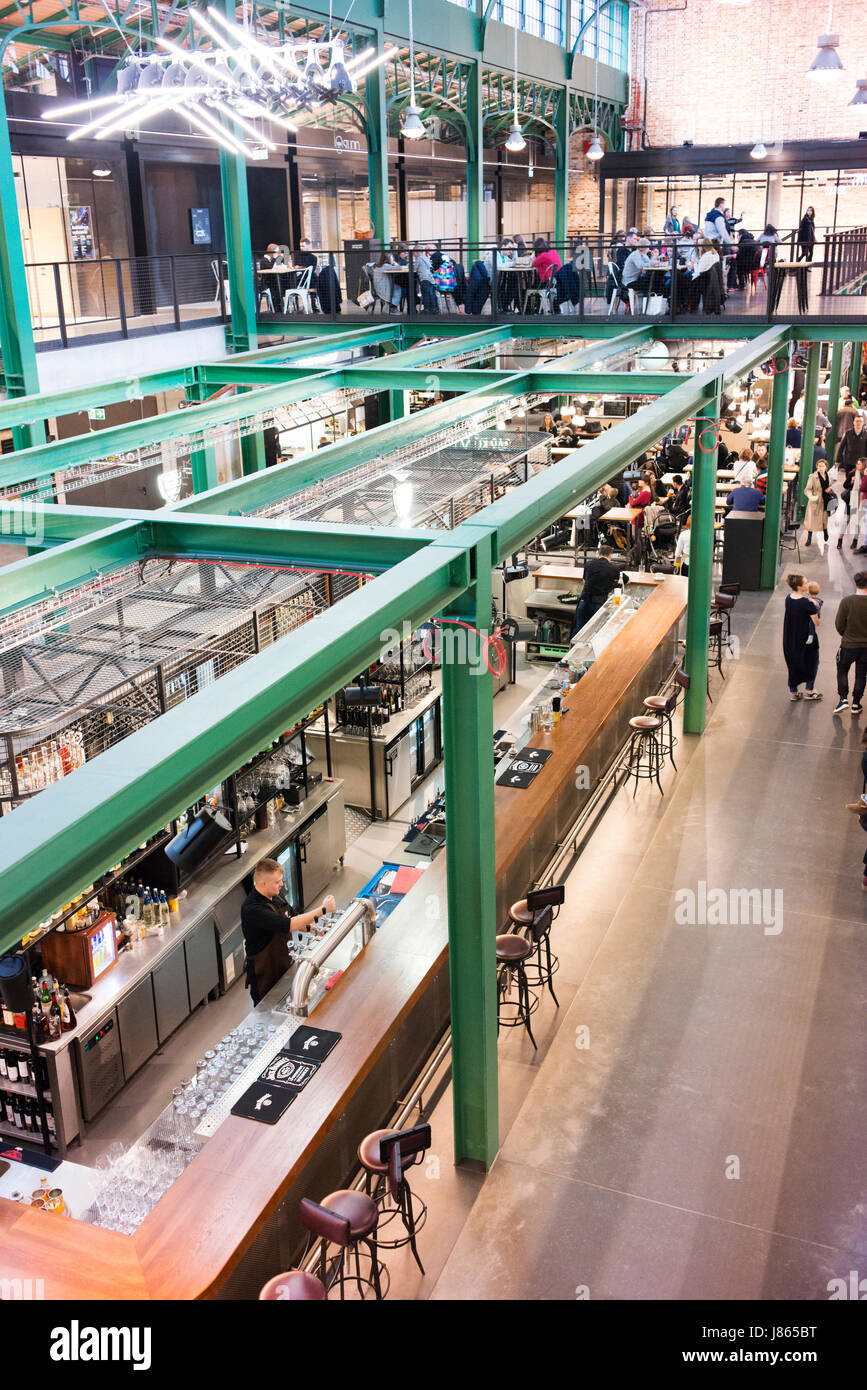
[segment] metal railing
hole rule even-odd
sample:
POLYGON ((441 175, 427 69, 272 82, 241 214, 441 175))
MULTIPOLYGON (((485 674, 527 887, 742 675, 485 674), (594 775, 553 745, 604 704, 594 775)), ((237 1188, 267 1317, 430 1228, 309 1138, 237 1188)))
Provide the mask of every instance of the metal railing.
POLYGON ((34 263, 25 266, 33 327, 38 346, 59 344, 63 349, 101 335, 128 337, 131 332, 149 328, 179 331, 196 323, 227 318, 227 306, 222 278, 218 273, 219 258, 197 255, 168 255, 163 256, 34 263))
MULTIPOLYGON (((265 275, 259 257, 253 267, 258 317, 264 322, 291 322, 311 312, 330 320, 391 314, 420 320, 460 316, 535 319, 557 314, 587 320, 613 316, 687 321, 718 316, 749 321, 863 317, 867 308, 867 228, 832 234, 808 250, 789 239, 767 246, 753 240, 726 247, 716 295, 706 275, 699 283, 693 275, 692 248, 684 237, 653 237, 654 265, 638 286, 622 284, 627 248, 596 232, 570 235, 566 242, 547 242, 562 263, 546 276, 533 266, 534 251, 516 261, 494 241, 430 240, 455 269, 454 287, 443 276, 431 279, 418 247, 394 249, 394 264, 379 268, 379 245, 371 242, 369 251, 318 250, 311 296, 285 294, 298 283, 298 270, 265 275)), ((91 340, 181 329, 229 320, 231 309, 225 256, 180 255, 30 264, 26 270, 37 347, 72 347, 91 340)))

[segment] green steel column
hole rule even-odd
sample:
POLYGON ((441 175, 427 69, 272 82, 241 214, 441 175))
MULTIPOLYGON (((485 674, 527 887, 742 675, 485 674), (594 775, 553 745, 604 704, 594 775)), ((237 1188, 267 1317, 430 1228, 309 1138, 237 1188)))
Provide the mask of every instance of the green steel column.
POLYGON ((813 467, 818 391, 818 384, 821 343, 817 341, 810 345, 807 365, 802 426, 802 439, 798 486, 798 514, 801 519, 805 512, 804 487, 813 467))
MULTIPOLYGON (((492 680, 472 634, 463 627, 446 622, 443 633, 443 734, 447 820, 447 883, 455 1160, 473 1159, 489 1165, 497 1152, 498 1136, 495 865, 494 821, 492 680)), ((489 534, 474 547, 475 583, 448 611, 447 615, 484 632, 490 632, 492 599, 491 570, 496 557, 489 534)))
POLYGON ((848 384, 857 403, 859 397, 861 374, 862 352, 863 344, 860 342, 852 342, 852 357, 850 368, 848 384))
MULTIPOLYGON (((0 340, 6 389, 9 396, 31 395, 39 392, 39 381, 20 226, 5 103, 0 85, 0 205, 2 209, 0 220, 0 340)), ((36 446, 46 441, 44 420, 13 428, 13 443, 16 450, 36 446)))
POLYGON ((778 372, 773 381, 771 421, 765 511, 763 529, 761 573, 760 588, 773 589, 776 583, 779 548, 784 477, 785 443, 790 377, 789 370, 778 372))
POLYGON ((555 119, 557 132, 555 178, 555 226, 554 231, 555 241, 560 245, 566 242, 568 221, 569 107, 569 93, 567 87, 560 92, 560 99, 555 119))
POLYGON ((258 347, 256 325, 256 299, 246 177, 246 161, 242 155, 221 148, 220 155, 221 182, 230 301, 230 337, 232 352, 254 351, 258 347))
POLYGON ((696 419, 692 482, 691 531, 686 622, 686 646, 684 664, 691 682, 684 701, 683 732, 703 733, 706 721, 709 611, 712 595, 717 450, 716 429, 719 418, 719 401, 717 397, 696 419))
MULTIPOLYGON (((476 58, 471 63, 467 86, 467 119, 468 125, 467 148, 467 236, 469 243, 478 245, 483 239, 484 177, 484 121, 481 58, 476 58)), ((469 260, 478 259, 471 251, 469 260)))
MULTIPOLYGON (((191 451, 191 460, 193 489, 194 495, 218 486, 215 448, 211 447, 191 451)), ((202 379, 201 368, 197 366, 190 369, 191 380, 185 385, 185 394, 188 404, 200 403, 207 399, 210 390, 202 379)))
MULTIPOLYGON (((386 91, 385 65, 381 64, 365 76, 365 99, 367 120, 368 166, 370 193, 370 216, 376 239, 385 244, 389 239, 389 194, 386 91)), ((383 44, 382 25, 378 29, 376 44, 378 52, 382 52, 383 44)))
POLYGON ((842 374, 842 364, 843 342, 835 342, 832 346, 829 382, 828 407, 827 413, 831 423, 827 433, 825 444, 829 466, 833 464, 836 452, 837 441, 836 428, 836 415, 839 408, 839 402, 842 374))

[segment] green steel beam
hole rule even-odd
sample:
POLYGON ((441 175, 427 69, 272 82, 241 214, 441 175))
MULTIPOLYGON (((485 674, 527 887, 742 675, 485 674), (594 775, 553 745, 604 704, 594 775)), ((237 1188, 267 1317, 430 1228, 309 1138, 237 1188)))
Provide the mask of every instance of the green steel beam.
MULTIPOLYGON (((191 450, 191 465, 193 492, 198 494, 218 485, 219 480, 217 470, 216 451, 213 445, 191 450)), ((202 404, 210 393, 210 388, 203 379, 200 369, 194 368, 193 373, 195 379, 184 387, 187 406, 202 404)))
POLYGON ((717 427, 719 419, 719 398, 715 397, 695 419, 694 465, 692 480, 691 530, 684 666, 691 683, 685 694, 683 709, 683 728, 685 733, 703 733, 706 721, 709 638, 709 616, 712 593, 717 460, 717 427))
MULTIPOLYGON (((368 170, 371 220, 376 238, 382 243, 388 242, 390 237, 389 174, 388 157, 386 83, 385 65, 381 64, 364 77, 364 98, 368 152, 368 170)), ((382 24, 377 25, 376 44, 377 52, 382 52, 383 46, 382 24)))
POLYGON ((406 621, 413 627, 438 612, 467 587, 471 579, 466 545, 440 540, 381 575, 220 679, 218 701, 211 689, 195 695, 19 807, 6 821, 0 841, 0 899, 3 903, 0 950, 9 948, 74 892, 83 889, 138 843, 157 831, 380 655, 383 630, 406 621))
MULTIPOLYGON (((394 320, 384 323, 375 321, 369 325, 347 329, 338 322, 330 323, 312 321, 271 325, 283 337, 289 330, 293 336, 290 341, 271 347, 260 347, 253 351, 233 354, 231 362, 237 365, 289 361, 296 358, 328 353, 359 346, 395 340, 402 335, 407 326, 401 321, 394 320)), ((224 366, 224 362, 212 364, 217 367, 224 366)))
MULTIPOLYGON (((497 985, 495 943, 497 929, 494 812, 492 680, 483 660, 481 645, 465 624, 479 633, 490 633, 492 605, 491 572, 496 562, 490 533, 481 532, 470 553, 474 583, 445 611, 446 624, 443 636, 442 703, 445 791, 448 809, 447 883, 455 1160, 473 1159, 489 1167, 498 1149, 497 985)), ((472 523, 460 530, 472 535, 472 523)))
POLYGON ((685 378, 684 374, 665 373, 615 372, 563 372, 556 366, 537 368, 528 374, 528 390, 535 392, 549 391, 553 394, 582 392, 591 395, 615 394, 627 397, 664 395, 680 386, 685 378))
POLYGON ((859 399, 863 343, 855 340, 852 344, 852 356, 848 384, 856 403, 859 399))
POLYGON ((588 347, 576 350, 557 358, 556 365, 559 370, 567 366, 571 371, 582 366, 593 366, 598 361, 603 361, 607 358, 653 342, 656 338, 658 331, 655 326, 647 326, 618 333, 608 339, 593 343, 588 347))
POLYGON ((805 508, 804 489, 813 467, 818 390, 819 367, 821 352, 821 340, 812 343, 809 349, 804 392, 804 411, 802 423, 802 439, 798 483, 799 518, 803 516, 805 508))
POLYGON ((467 237, 470 245, 478 245, 483 239, 484 179, 484 103, 481 60, 477 56, 471 64, 467 88, 467 102, 466 109, 468 129, 467 136, 467 237))
POLYGON ((832 344, 827 413, 830 423, 825 442, 829 466, 833 465, 837 449, 836 416, 839 408, 842 372, 843 341, 837 341, 832 344))
POLYGON ((73 465, 124 453, 137 448, 229 423, 253 414, 336 389, 342 385, 342 374, 339 370, 309 375, 304 379, 251 391, 242 397, 224 398, 202 405, 108 428, 95 434, 77 436, 21 451, 0 461, 0 486, 13 486, 33 478, 41 478, 73 465))
MULTIPOLYGON (((0 235, 0 350, 6 389, 10 396, 29 396, 39 391, 39 379, 24 260, 5 101, 0 84, 0 235)), ((44 417, 38 416, 13 428, 13 444, 17 451, 45 441, 44 417)))
POLYGON ((784 486, 785 442, 790 381, 790 370, 777 372, 773 379, 771 420, 765 510, 763 525, 762 553, 760 587, 764 589, 773 589, 776 585, 779 554, 781 516, 784 486))
POLYGON ((569 102, 565 92, 558 104, 555 122, 555 192, 554 237, 556 242, 562 245, 566 241, 568 224, 568 187, 569 107, 569 102))
POLYGON ((53 393, 39 393, 0 401, 0 431, 18 425, 31 423, 35 415, 44 420, 84 412, 97 406, 105 406, 126 400, 135 400, 151 394, 184 387, 187 368, 137 377, 53 393))
POLYGON ((2 614, 40 600, 54 591, 68 588, 120 564, 140 561, 145 557, 245 559, 257 564, 376 573, 391 568, 430 543, 436 533, 413 528, 380 528, 332 523, 283 520, 277 525, 270 519, 242 517, 191 516, 167 510, 123 512, 113 509, 42 506, 12 502, 0 505, 3 536, 27 545, 59 545, 59 550, 30 556, 3 568, 2 614))

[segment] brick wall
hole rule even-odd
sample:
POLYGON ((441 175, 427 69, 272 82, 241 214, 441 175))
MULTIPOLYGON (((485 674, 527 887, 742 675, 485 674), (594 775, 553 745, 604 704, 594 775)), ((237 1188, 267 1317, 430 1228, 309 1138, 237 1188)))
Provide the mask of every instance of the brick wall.
MULTIPOLYGON (((743 8, 714 0, 687 0, 683 12, 652 14, 672 7, 676 0, 649 0, 650 13, 647 24, 647 132, 650 145, 679 145, 688 139, 699 145, 751 144, 763 133, 765 141, 855 138, 867 125, 867 107, 848 108, 858 77, 867 77, 867 0, 833 0, 833 32, 840 35, 839 54, 845 71, 830 88, 804 77, 816 51, 816 37, 827 30, 828 7, 824 0, 752 0, 743 8)), ((643 21, 640 12, 633 11, 631 74, 643 83, 643 21)))
POLYGON ((599 185, 594 162, 585 160, 584 146, 593 132, 577 132, 570 136, 568 162, 568 211, 567 226, 570 231, 597 227, 599 219, 599 185))

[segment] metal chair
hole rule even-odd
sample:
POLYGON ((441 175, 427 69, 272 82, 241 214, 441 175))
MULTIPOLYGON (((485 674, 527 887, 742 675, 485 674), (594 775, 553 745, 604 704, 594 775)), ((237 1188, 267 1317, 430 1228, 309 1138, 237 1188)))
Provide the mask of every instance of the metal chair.
POLYGON ((554 291, 553 284, 549 281, 543 283, 539 276, 539 272, 535 270, 532 282, 525 291, 522 311, 525 315, 530 312, 530 302, 538 300, 538 313, 543 314, 552 314, 552 304, 554 291))
POLYGON ((690 676, 680 667, 675 671, 673 688, 667 696, 653 695, 646 697, 642 703, 650 715, 658 715, 664 722, 662 734, 662 754, 670 758, 673 767, 677 770, 673 755, 673 748, 678 741, 673 733, 673 717, 682 696, 690 686, 690 676))
POLYGON ((496 959, 498 970, 498 1028, 524 1026, 535 1050, 537 1049, 530 1022, 531 1015, 538 1008, 539 1000, 535 994, 531 995, 524 963, 533 952, 533 946, 525 937, 514 934, 496 936, 496 959), (510 992, 513 978, 517 985, 517 999, 511 997, 510 992))
POLYGON ((661 734, 664 719, 658 715, 639 715, 630 719, 629 723, 632 733, 626 758, 621 762, 620 769, 625 771, 625 784, 631 777, 635 779, 633 798, 636 794, 639 781, 643 779, 655 780, 661 795, 664 795, 659 776, 661 769, 663 752, 661 734))
POLYGON ((299 309, 309 315, 312 311, 311 297, 313 293, 311 286, 313 267, 307 265, 297 284, 286 289, 283 300, 283 314, 287 313, 291 302, 297 300, 299 309))

